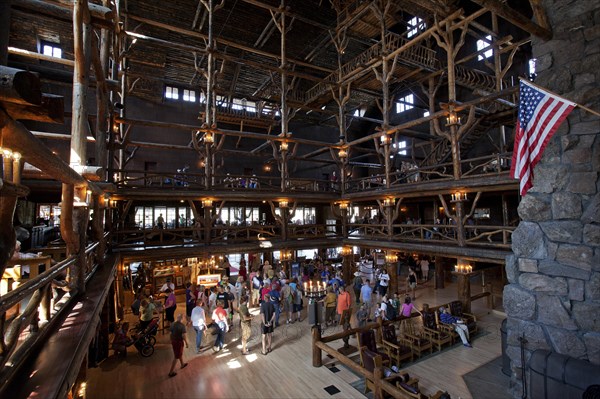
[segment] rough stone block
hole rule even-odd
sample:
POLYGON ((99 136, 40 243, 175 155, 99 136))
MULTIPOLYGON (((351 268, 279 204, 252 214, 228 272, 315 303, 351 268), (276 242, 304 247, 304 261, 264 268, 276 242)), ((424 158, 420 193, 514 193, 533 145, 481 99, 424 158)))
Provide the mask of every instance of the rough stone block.
POLYGON ((581 73, 583 74, 579 74, 575 75, 573 85, 575 89, 579 89, 584 86, 591 84, 595 82, 595 76, 591 73, 581 73))
POLYGON ((548 53, 541 55, 536 58, 536 69, 537 73, 539 73, 547 70, 552 67, 554 62, 553 61, 554 59, 552 53, 548 53))
POLYGON ((565 279, 561 277, 555 278, 539 274, 529 273, 524 273, 519 276, 519 284, 525 289, 538 292, 543 292, 552 295, 566 295, 568 291, 568 287, 565 279))
POLYGON ((593 252, 592 248, 586 246, 580 245, 560 244, 556 256, 556 260, 563 264, 584 270, 589 271, 591 270, 593 256, 593 252))
POLYGON ((531 188, 530 192, 551 193, 557 190, 561 190, 569 184, 569 175, 565 165, 549 165, 546 163, 538 165, 535 170, 534 186, 531 188))
POLYGON ((556 259, 556 255, 558 248, 559 244, 557 243, 551 242, 547 242, 546 248, 547 250, 547 255, 546 260, 550 261, 554 261, 556 259))
MULTIPOLYGON (((600 123, 596 120, 587 121, 583 122, 573 123, 570 130, 578 135, 591 135, 600 132, 600 123)), ((590 145, 592 144, 593 138, 589 136, 581 136, 581 143, 580 147, 586 147, 591 148, 590 145)))
POLYGON ((585 299, 588 301, 596 301, 600 300, 600 273, 597 272, 592 274, 591 278, 585 284, 585 299))
POLYGON ((544 236, 542 231, 537 223, 525 222, 521 222, 512 235, 512 248, 515 256, 534 259, 542 259, 546 258, 547 254, 546 248, 544 244, 544 236))
POLYGON ((600 365, 600 332, 592 332, 584 334, 583 338, 587 351, 588 360, 593 364, 600 365))
POLYGON ((533 319, 535 312, 535 308, 536 300, 534 295, 515 284, 510 284, 505 286, 503 294, 503 305, 506 312, 509 317, 527 320, 533 319))
POLYGON ((555 221, 551 222, 545 222, 539 223, 542 230, 551 241, 555 242, 572 243, 577 244, 581 243, 582 233, 582 224, 578 221, 555 221))
POLYGON ((533 259, 520 258, 519 260, 518 258, 518 268, 520 272, 531 273, 537 273, 538 271, 538 261, 533 259))
POLYGON ((519 346, 519 338, 525 335, 528 341, 527 348, 533 351, 537 349, 551 349, 550 345, 543 329, 540 325, 533 322, 516 319, 509 317, 507 323, 507 341, 508 345, 519 346))
POLYGON ((572 312, 573 317, 580 329, 584 331, 593 331, 597 332, 600 331, 600 303, 594 303, 585 301, 587 302, 574 302, 572 312))
POLYGON ((581 196, 580 195, 567 192, 560 192, 552 194, 552 214, 555 219, 579 219, 582 214, 581 196))
POLYGON ((551 276, 560 277, 568 277, 583 280, 587 280, 590 276, 592 272, 573 267, 564 265, 558 262, 550 260, 545 260, 540 262, 538 268, 540 273, 551 276))
POLYGON ((569 300, 574 301, 584 301, 584 292, 585 284, 583 280, 569 278, 568 281, 569 295, 569 300))
POLYGON ((577 326, 567 311, 558 297, 550 295, 538 295, 537 300, 538 306, 537 313, 539 322, 547 326, 557 327, 568 330, 577 330, 577 326))
POLYGON ((600 246, 600 225, 591 224, 587 224, 584 226, 583 233, 584 243, 588 245, 596 246, 600 246))
POLYGON ((522 220, 535 222, 552 220, 552 212, 550 198, 549 196, 528 195, 524 196, 518 206, 518 214, 522 220))
POLYGON ((581 358, 586 355, 586 348, 584 343, 578 336, 576 332, 565 330, 560 328, 556 328, 548 326, 546 329, 553 347, 557 353, 572 356, 570 357, 581 358))
POLYGON ((510 284, 515 284, 518 282, 518 278, 519 272, 518 272, 516 259, 514 255, 508 255, 505 259, 507 279, 510 284))
POLYGON ((580 140, 580 136, 578 135, 566 135, 562 137, 561 138, 561 143, 563 151, 568 151, 573 149, 579 144, 580 140))
POLYGON ((569 177, 569 182, 567 186, 567 190, 572 193, 579 194, 586 194, 591 195, 596 194, 597 191, 596 187, 596 183, 598 176, 598 172, 573 172, 569 177))
POLYGON ((587 203, 582 215, 581 220, 584 223, 600 223, 600 193, 598 193, 587 203))
POLYGON ((595 25, 593 26, 583 30, 583 34, 586 41, 592 41, 596 39, 600 38, 600 25, 595 25))

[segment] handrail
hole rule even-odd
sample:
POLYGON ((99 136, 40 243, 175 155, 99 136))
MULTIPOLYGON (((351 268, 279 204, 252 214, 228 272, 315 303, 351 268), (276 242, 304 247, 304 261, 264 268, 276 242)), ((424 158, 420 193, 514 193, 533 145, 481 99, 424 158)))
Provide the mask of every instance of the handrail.
POLYGON ((76 256, 71 256, 63 261, 58 263, 48 270, 24 283, 25 284, 20 285, 15 289, 0 297, 0 314, 5 312, 13 306, 22 300, 25 296, 30 295, 33 290, 49 283, 61 272, 73 264, 76 260, 76 256))

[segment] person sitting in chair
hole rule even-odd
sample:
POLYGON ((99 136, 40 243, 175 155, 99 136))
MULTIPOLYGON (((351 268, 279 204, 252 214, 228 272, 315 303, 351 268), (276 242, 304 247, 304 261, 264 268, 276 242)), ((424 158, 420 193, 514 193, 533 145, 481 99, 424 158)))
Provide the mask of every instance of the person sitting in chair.
POLYGON ((469 342, 469 333, 468 328, 463 319, 455 317, 448 313, 446 307, 439 307, 440 315, 440 320, 442 323, 452 325, 457 333, 458 333, 462 341, 464 346, 471 348, 472 346, 469 342))

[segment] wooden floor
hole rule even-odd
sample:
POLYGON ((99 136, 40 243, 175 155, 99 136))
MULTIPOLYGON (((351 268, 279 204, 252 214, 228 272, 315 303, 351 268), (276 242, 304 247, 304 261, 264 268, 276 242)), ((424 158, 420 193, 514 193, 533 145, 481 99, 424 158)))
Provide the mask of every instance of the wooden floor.
MULTIPOLYGON (((88 370, 87 398, 179 398, 329 398, 360 398, 365 396, 350 384, 357 385, 361 378, 342 366, 329 370, 334 360, 324 357, 324 367, 312 368, 310 327, 306 321, 289 325, 282 325, 274 331, 273 352, 265 356, 260 353, 259 317, 254 318, 253 337, 250 343, 251 355, 241 356, 239 341, 239 327, 226 335, 226 347, 218 355, 208 349, 198 355, 193 352, 195 334, 191 328, 187 331, 191 348, 185 349, 184 360, 190 364, 171 379, 167 376, 172 359, 172 354, 168 335, 159 334, 155 352, 150 358, 142 358, 132 346, 126 359, 108 358, 98 368, 88 370), (340 392, 330 395, 324 388, 334 386, 340 392)), ((405 368, 411 375, 420 379, 420 385, 425 393, 431 394, 438 390, 448 391, 452 398, 473 398, 461 376, 501 355, 499 324, 503 317, 497 312, 488 312, 481 300, 474 303, 473 308, 483 332, 473 341, 474 348, 470 349, 460 345, 405 368)), ((444 290, 434 290, 428 284, 417 291, 416 306, 420 307, 424 303, 434 305, 448 302, 456 298, 456 285, 451 284, 444 290)), ((324 335, 340 331, 340 327, 325 330, 324 335)), ((349 343, 356 346, 356 341, 353 337, 349 343)), ((474 287, 472 294, 476 294, 478 289, 474 287)), ((214 337, 210 337, 210 344, 214 343, 214 337)), ((253 309, 255 315, 259 309, 253 309)))

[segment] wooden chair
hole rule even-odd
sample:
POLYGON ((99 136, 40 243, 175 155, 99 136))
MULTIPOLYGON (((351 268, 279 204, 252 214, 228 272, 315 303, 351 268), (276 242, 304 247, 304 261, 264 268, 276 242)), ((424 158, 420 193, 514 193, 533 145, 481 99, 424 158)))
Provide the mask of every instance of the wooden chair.
POLYGON ((432 311, 424 311, 422 314, 422 318, 425 331, 429 332, 432 344, 437 345, 438 351, 441 351, 442 346, 445 344, 452 344, 454 340, 453 331, 446 326, 439 324, 436 316, 436 312, 432 311))
POLYGON ((396 333, 394 325, 385 325, 383 328, 383 343, 389 357, 394 360, 396 365, 400 367, 402 361, 410 359, 411 363, 414 359, 414 354, 411 346, 411 342, 403 338, 397 339, 396 333))
POLYGON ((413 317, 409 322, 404 324, 405 327, 402 333, 402 338, 406 339, 410 344, 412 351, 420 357, 422 353, 427 350, 432 354, 433 348, 431 334, 423 328, 423 323, 417 321, 421 316, 417 317, 413 317))
MULTIPOLYGON (((382 364, 389 365, 390 361, 390 357, 385 353, 380 351, 377 346, 375 335, 375 331, 371 329, 368 330, 357 332, 358 347, 365 347, 371 351, 375 353, 380 355, 382 359, 382 364)), ((361 351, 361 363, 364 368, 364 364, 361 351)))
MULTIPOLYGON (((382 367, 383 360, 381 354, 372 351, 365 346, 360 346, 360 353, 361 363, 364 368, 373 373, 376 367, 382 367)), ((374 382, 365 377, 365 387, 364 392, 365 394, 370 390, 375 390, 374 382)))
POLYGON ((463 312, 462 302, 458 300, 449 303, 448 307, 451 314, 456 317, 462 318, 467 326, 469 330, 469 334, 472 335, 476 334, 478 330, 477 324, 477 320, 475 315, 469 313, 463 312))

